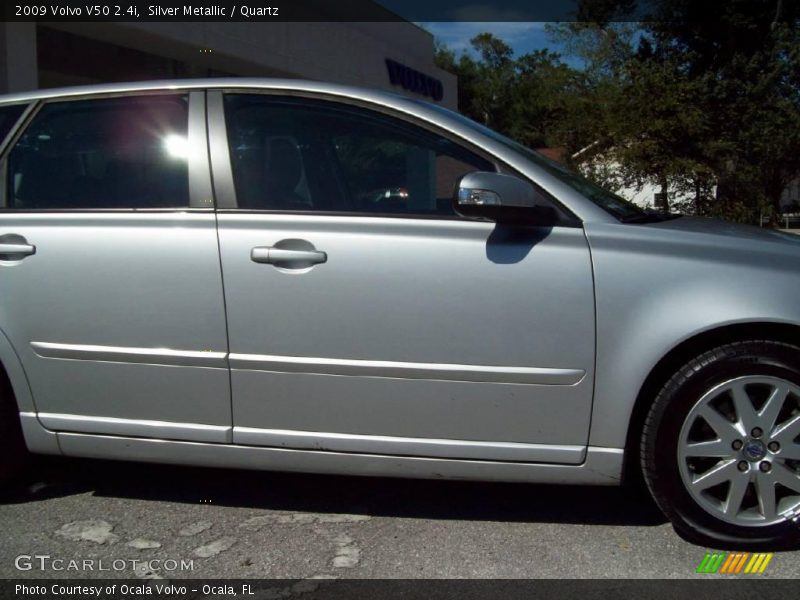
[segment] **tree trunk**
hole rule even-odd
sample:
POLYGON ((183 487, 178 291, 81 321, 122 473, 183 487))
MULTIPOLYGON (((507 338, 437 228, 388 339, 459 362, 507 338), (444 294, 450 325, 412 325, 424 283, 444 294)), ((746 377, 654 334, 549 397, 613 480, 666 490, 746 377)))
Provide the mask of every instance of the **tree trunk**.
POLYGON ((699 179, 695 179, 694 182, 695 191, 694 204, 694 212, 696 216, 702 216, 701 195, 702 189, 702 185, 699 179))
POLYGON ((777 183, 771 186, 768 192, 769 201, 772 208, 769 225, 773 228, 778 228, 782 227, 782 214, 781 197, 785 187, 781 181, 780 184, 777 183))
POLYGON ((669 204, 668 189, 668 181, 666 176, 661 176, 659 181, 661 188, 661 210, 665 213, 669 213, 670 208, 669 204))

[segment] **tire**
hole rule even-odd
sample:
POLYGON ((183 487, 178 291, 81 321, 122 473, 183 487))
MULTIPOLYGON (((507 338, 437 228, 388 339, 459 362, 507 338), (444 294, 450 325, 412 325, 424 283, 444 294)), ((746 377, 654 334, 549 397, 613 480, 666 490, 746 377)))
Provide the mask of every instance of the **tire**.
POLYGON ((717 548, 760 551, 800 548, 800 443, 800 348, 786 343, 762 340, 730 343, 701 354, 686 364, 667 381, 654 400, 643 426, 640 454, 644 478, 653 498, 681 536, 692 542, 717 548))
POLYGON ((29 458, 21 428, 19 414, 10 384, 4 373, 0 372, 0 482, 6 483, 13 480, 21 474, 29 458))

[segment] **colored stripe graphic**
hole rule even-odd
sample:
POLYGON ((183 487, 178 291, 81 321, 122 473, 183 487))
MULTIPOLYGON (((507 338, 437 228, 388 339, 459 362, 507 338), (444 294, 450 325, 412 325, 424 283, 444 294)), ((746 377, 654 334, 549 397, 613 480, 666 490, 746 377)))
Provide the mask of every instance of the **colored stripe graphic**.
POLYGON ((730 573, 732 565, 734 565, 739 558, 740 555, 732 553, 728 554, 728 558, 722 566, 722 568, 718 571, 721 573, 730 573))
POLYGON ((748 553, 743 553, 741 558, 737 564, 736 566, 735 573, 739 574, 743 568, 747 559, 749 558, 750 554, 748 553))
POLYGON ((719 569, 727 555, 723 553, 719 554, 715 553, 707 553, 698 567, 696 573, 716 573, 719 569))
POLYGON ((699 565, 696 570, 697 573, 706 573, 707 565, 710 560, 712 554, 706 553, 703 559, 699 565))
POLYGON ((747 573, 754 573, 759 566, 763 558, 763 555, 757 553, 753 555, 744 572, 747 573))
POLYGON ((773 553, 754 553, 740 552, 738 553, 706 553, 696 570, 697 573, 712 574, 716 573, 723 574, 763 574, 774 555, 773 553))
POLYGON ((728 571, 728 573, 733 573, 738 574, 742 569, 747 558, 750 556, 749 553, 738 553, 728 571))
POLYGON ((750 568, 750 573, 756 573, 761 574, 765 571, 767 566, 773 557, 773 553, 760 553, 754 555, 754 560, 750 562, 752 566, 748 565, 750 568))
POLYGON ((759 575, 760 574, 765 572, 767 566, 771 560, 773 556, 773 553, 767 553, 769 554, 765 554, 762 562, 758 571, 759 575))

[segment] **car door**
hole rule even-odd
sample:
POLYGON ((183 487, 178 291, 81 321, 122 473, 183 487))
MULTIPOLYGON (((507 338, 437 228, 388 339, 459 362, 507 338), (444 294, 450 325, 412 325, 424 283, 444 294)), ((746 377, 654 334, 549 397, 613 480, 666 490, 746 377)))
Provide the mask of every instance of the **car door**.
POLYGON ((380 111, 327 100, 210 92, 209 111, 213 166, 219 201, 218 224, 228 320, 235 443, 293 448, 418 456, 579 464, 583 460, 591 410, 594 352, 594 306, 589 248, 579 226, 515 229, 456 217, 450 201, 457 178, 470 171, 497 169, 496 161, 436 131, 380 111))
POLYGON ((2 157, 2 209, 0 213, 0 326, 22 361, 41 423, 52 430, 222 442, 230 441, 231 420, 226 330, 217 240, 208 168, 203 92, 174 92, 46 100, 37 108, 2 157))

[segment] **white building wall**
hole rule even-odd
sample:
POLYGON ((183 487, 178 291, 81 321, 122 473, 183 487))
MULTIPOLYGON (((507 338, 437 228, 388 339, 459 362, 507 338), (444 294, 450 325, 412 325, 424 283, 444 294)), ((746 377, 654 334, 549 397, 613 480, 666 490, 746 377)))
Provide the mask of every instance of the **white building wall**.
MULTIPOLYGON (((615 187, 611 185, 613 191, 622 197, 644 208, 656 209, 655 202, 656 194, 661 193, 661 185, 652 181, 646 181, 640 186, 628 186, 622 185, 615 187)), ((800 178, 796 178, 786 187, 781 196, 781 205, 784 210, 793 205, 800 206, 800 178)), ((678 192, 676 188, 669 188, 668 195, 670 206, 684 202, 689 202, 693 200, 693 196, 678 192)), ((618 163, 607 161, 596 157, 593 162, 595 168, 599 168, 606 173, 613 173, 619 169, 618 163)), ((711 193, 716 193, 714 188, 711 193)))
MULTIPOLYGON (((634 203, 643 208, 658 209, 656 205, 656 194, 661 193, 661 184, 654 181, 644 181, 637 185, 626 185, 622 183, 615 185, 611 183, 605 186, 620 196, 634 203)), ((612 181, 615 179, 620 180, 620 165, 616 162, 599 156, 592 158, 590 170, 601 173, 612 181)), ((676 203, 690 201, 694 198, 672 187, 668 187, 668 199, 671 207, 676 203)))
POLYGON ((781 198, 781 204, 784 209, 788 209, 791 207, 797 207, 800 203, 800 177, 791 182, 782 193, 781 198))

